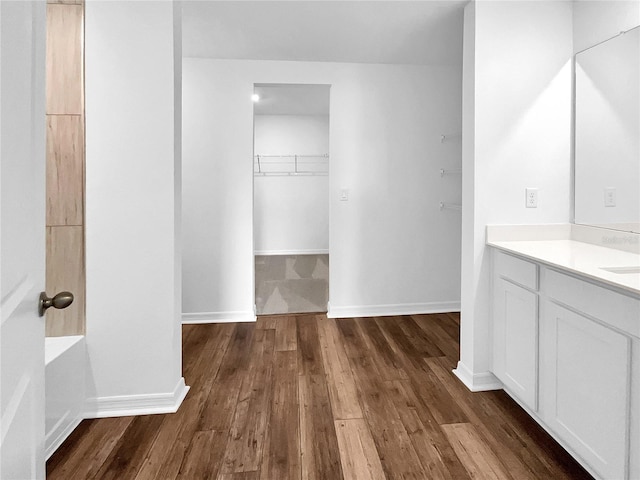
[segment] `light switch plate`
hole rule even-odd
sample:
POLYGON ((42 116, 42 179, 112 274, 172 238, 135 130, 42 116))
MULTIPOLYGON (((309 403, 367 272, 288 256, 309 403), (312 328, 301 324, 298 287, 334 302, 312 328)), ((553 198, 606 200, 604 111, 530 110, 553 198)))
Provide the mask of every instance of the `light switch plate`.
POLYGON ((348 201, 349 199, 349 190, 347 189, 341 189, 340 194, 340 201, 348 201))

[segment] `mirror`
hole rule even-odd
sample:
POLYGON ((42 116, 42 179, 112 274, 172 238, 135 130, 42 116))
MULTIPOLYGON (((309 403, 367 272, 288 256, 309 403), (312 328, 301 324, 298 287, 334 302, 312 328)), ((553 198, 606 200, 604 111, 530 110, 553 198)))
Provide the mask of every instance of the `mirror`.
POLYGON ((575 60, 575 223, 592 225, 613 229, 640 233, 640 26, 628 31, 577 54, 575 60))

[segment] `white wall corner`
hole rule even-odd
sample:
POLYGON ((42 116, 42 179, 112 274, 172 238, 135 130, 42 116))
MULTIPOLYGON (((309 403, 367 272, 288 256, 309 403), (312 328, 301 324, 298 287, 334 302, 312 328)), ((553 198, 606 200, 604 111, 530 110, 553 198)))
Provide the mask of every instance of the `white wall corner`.
POLYGON ((460 301, 447 301, 445 302, 417 303, 386 305, 335 306, 328 305, 327 318, 346 318, 363 317, 386 316, 429 314, 456 312, 460 312, 460 301))
POLYGON ((475 392, 503 389, 503 385, 497 377, 490 372, 475 373, 471 370, 461 361, 458 361, 457 368, 452 371, 458 378, 470 391, 475 392))
POLYGON ((82 420, 81 418, 70 419, 65 417, 55 425, 51 432, 45 437, 45 460, 48 460, 69 436, 75 430, 82 420))
POLYGON ((178 409, 189 391, 190 387, 186 386, 184 378, 180 377, 173 392, 115 396, 108 397, 90 398, 86 400, 84 418, 101 418, 140 415, 175 413, 178 409))
POLYGON ((214 312, 182 313, 182 324, 197 324, 220 323, 252 322, 254 323, 257 319, 254 305, 254 311, 238 311, 214 312))
POLYGON ((45 415, 47 420, 45 431, 45 458, 48 459, 60 446, 79 424, 83 418, 84 406, 86 395, 84 382, 87 363, 87 354, 84 336, 64 336, 62 337, 46 337, 45 342, 45 415))

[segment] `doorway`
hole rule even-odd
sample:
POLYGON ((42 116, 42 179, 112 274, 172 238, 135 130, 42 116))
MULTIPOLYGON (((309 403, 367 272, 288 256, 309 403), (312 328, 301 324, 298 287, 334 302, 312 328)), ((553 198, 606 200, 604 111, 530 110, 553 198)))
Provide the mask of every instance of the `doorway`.
POLYGON ((329 284, 329 108, 330 86, 302 84, 255 84, 254 89, 254 250, 256 314, 268 315, 327 311, 329 284))

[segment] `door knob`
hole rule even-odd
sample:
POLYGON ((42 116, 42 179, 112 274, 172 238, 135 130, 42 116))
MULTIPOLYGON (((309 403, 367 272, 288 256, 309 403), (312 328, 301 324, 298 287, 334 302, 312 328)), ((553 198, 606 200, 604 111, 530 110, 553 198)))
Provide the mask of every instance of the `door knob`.
POLYGON ((48 308, 53 307, 57 309, 63 309, 69 306, 73 302, 74 298, 73 294, 70 292, 64 291, 57 294, 51 298, 47 296, 46 292, 41 292, 39 299, 38 312, 40 317, 44 316, 45 312, 48 308))

